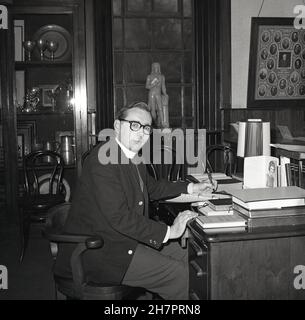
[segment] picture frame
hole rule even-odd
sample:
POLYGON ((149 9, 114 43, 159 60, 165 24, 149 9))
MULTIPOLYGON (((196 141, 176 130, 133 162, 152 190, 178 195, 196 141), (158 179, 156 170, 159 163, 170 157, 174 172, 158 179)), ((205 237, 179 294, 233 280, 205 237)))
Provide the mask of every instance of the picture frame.
POLYGON ((17 133, 17 138, 18 154, 18 160, 22 160, 24 157, 25 153, 24 138, 24 134, 20 133, 18 135, 17 133))
POLYGON ((251 25, 251 32, 248 85, 248 91, 247 104, 248 108, 272 108, 303 107, 305 98, 305 31, 294 29, 294 18, 267 18, 252 18, 251 25))
POLYGON ((24 37, 24 20, 14 20, 14 32, 15 50, 15 61, 24 61, 24 51, 23 47, 24 37))
MULTIPOLYGON (((32 145, 34 144, 36 137, 36 121, 34 120, 22 120, 18 119, 17 122, 17 137, 22 135, 23 137, 23 145, 22 152, 23 150, 23 155, 27 155, 32 152, 32 145)), ((19 144, 18 146, 18 151, 19 149, 19 144)))
POLYGON ((17 70, 15 71, 16 87, 16 101, 17 107, 20 111, 22 108, 24 103, 25 93, 25 71, 23 70, 17 70))
POLYGON ((42 85, 38 86, 41 88, 41 105, 42 107, 53 108, 54 110, 55 106, 55 98, 54 94, 56 89, 58 86, 57 84, 52 84, 48 85, 42 85))

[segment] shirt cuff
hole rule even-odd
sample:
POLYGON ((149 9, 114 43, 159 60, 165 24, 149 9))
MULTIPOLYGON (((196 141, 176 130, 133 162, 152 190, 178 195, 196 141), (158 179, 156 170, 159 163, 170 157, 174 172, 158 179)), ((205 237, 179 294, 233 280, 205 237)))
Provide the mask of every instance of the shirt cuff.
POLYGON ((193 187, 194 183, 189 183, 187 187, 187 190, 188 194, 193 194, 193 187))
POLYGON ((165 243, 169 240, 170 232, 170 226, 167 226, 167 232, 163 241, 163 243, 165 243))

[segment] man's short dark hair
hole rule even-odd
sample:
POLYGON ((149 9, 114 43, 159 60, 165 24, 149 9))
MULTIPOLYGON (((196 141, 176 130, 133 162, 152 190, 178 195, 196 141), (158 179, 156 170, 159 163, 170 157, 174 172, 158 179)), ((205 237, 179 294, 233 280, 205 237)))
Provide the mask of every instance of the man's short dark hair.
POLYGON ((144 102, 136 102, 132 103, 126 107, 122 107, 117 113, 115 119, 125 119, 128 113, 128 111, 134 108, 137 108, 146 111, 150 114, 150 109, 146 103, 144 102))

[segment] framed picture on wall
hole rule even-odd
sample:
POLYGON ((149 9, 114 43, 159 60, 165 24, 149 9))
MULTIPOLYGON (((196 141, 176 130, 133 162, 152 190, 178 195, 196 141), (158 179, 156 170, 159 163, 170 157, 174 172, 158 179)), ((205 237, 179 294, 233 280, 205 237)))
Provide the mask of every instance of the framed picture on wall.
POLYGON ((305 100, 305 30, 302 29, 298 30, 294 28, 294 18, 252 18, 249 68, 248 89, 248 107, 263 107, 261 108, 270 107, 293 107, 304 106, 305 100))
POLYGON ((41 85, 39 86, 41 89, 41 97, 42 107, 51 107, 54 109, 56 101, 55 103, 55 100, 56 96, 55 91, 58 86, 59 85, 41 85))

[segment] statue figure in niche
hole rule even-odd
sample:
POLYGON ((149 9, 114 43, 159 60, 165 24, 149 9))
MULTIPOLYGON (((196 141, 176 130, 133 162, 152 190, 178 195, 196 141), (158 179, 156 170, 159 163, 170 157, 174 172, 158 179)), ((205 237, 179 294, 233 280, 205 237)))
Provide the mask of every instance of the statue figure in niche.
POLYGON ((169 128, 168 113, 168 96, 166 92, 165 81, 165 77, 161 73, 160 64, 156 62, 152 64, 152 68, 151 73, 147 77, 146 83, 146 87, 149 91, 148 101, 148 105, 150 108, 152 116, 156 126, 160 128, 169 128))

